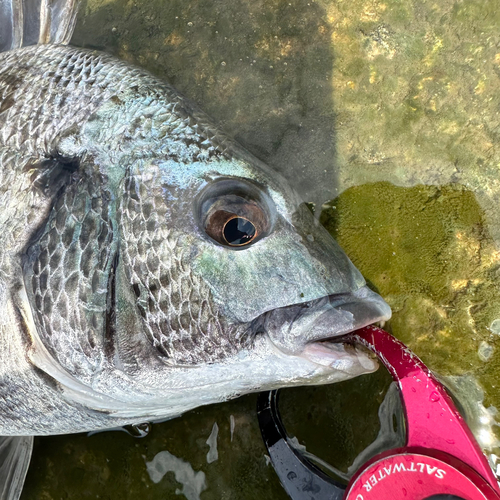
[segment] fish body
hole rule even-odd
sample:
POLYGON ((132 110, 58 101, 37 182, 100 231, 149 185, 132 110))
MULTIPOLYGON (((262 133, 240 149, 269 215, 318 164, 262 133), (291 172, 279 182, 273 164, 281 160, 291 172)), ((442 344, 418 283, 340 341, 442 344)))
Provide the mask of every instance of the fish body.
MULTIPOLYGON (((194 407, 230 399, 244 393, 286 386, 335 382, 377 369, 375 361, 360 349, 331 341, 333 337, 390 317, 389 306, 366 286, 364 279, 330 235, 320 226, 286 181, 220 131, 202 111, 157 77, 103 53, 52 44, 23 47, 0 53, 0 394, 0 436, 31 436, 90 431, 174 417, 194 407)), ((0 479, 12 476, 13 466, 27 470, 29 441, 0 438, 15 459, 10 466, 0 464, 0 479)), ((19 484, 10 487, 10 498, 18 498, 19 484)))
POLYGON ((28 435, 86 431, 177 415, 193 407, 264 388, 313 382, 325 383, 374 369, 374 362, 354 350, 348 353, 342 345, 329 346, 325 352, 340 369, 313 362, 302 353, 312 341, 331 337, 388 315, 388 309, 380 298, 364 287, 364 280, 330 236, 315 221, 284 181, 217 129, 206 116, 169 86, 147 73, 103 54, 59 45, 39 45, 0 54, 0 190, 2 198, 0 268, 2 335, 1 393, 4 404, 0 413, 0 435, 28 435), (262 237, 249 245, 229 246, 208 235, 204 219, 216 204, 234 214, 260 209, 262 237), (353 307, 369 317, 354 319, 347 304, 357 302, 353 307), (342 313, 332 305, 331 295, 348 309, 342 313))

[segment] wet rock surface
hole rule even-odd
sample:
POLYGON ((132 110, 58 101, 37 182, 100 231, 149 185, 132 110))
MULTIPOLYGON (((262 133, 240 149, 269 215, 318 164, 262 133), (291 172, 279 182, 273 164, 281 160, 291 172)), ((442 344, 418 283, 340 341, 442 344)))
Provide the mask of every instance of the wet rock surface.
MULTIPOLYGON (((497 383, 500 369, 499 200, 500 11, 495 0, 432 1, 360 0, 240 1, 84 0, 72 44, 104 50, 165 78, 208 113, 249 150, 287 177, 307 201, 315 203, 317 214, 371 284, 393 307, 394 317, 386 327, 407 344, 439 375, 479 381, 485 393, 485 406, 500 406, 500 394, 497 383)), ((247 396, 228 403, 198 409, 172 421, 153 426, 149 436, 139 440, 120 432, 37 439, 23 499, 151 498, 168 499, 198 494, 201 499, 287 498, 266 459, 255 413, 256 396, 247 396), (193 478, 202 470, 207 488, 190 489, 170 471, 154 484, 145 465, 164 450, 190 464, 193 478), (218 460, 207 464, 208 440, 216 421, 218 460), (235 424, 231 441, 231 414, 235 424)), ((289 390, 283 393, 282 408, 285 422, 307 449, 345 470, 352 460, 378 433, 376 412, 390 379, 382 372, 333 386, 289 390)), ((465 389, 465 396, 480 397, 465 389)))

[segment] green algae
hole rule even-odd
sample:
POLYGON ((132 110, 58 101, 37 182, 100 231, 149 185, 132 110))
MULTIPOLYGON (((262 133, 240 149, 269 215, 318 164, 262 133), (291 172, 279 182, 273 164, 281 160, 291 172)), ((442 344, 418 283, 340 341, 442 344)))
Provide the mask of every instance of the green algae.
POLYGON ((488 329, 500 313, 500 255, 488 231, 483 212, 473 192, 459 185, 398 187, 386 182, 380 182, 350 188, 324 207, 321 217, 323 224, 335 237, 367 280, 387 301, 393 309, 393 317, 386 327, 421 357, 425 363, 441 375, 475 374, 485 388, 488 402, 500 407, 500 398, 497 387, 500 374, 499 337, 488 329))
POLYGON ((439 184, 456 181, 478 190, 488 175, 480 162, 496 165, 500 162, 499 150, 494 145, 498 137, 497 123, 499 57, 498 46, 500 17, 496 0, 476 2, 467 1, 417 2, 377 0, 353 2, 323 2, 333 34, 332 47, 336 56, 332 77, 335 108, 337 113, 337 137, 339 181, 342 189, 371 180, 390 180, 399 184, 421 182, 439 184))

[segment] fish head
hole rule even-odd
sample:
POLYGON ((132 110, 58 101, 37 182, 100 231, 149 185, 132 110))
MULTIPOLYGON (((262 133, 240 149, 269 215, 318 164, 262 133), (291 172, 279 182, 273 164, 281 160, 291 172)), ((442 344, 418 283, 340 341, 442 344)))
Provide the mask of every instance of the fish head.
POLYGON ((231 366, 232 392, 239 393, 286 385, 328 383, 375 370, 377 363, 363 350, 331 342, 334 338, 375 322, 387 320, 392 313, 383 299, 367 287, 364 279, 339 246, 284 179, 237 145, 231 144, 230 153, 199 159, 199 151, 184 142, 176 158, 161 155, 135 164, 124 179, 120 217, 122 242, 120 256, 124 271, 123 289, 134 290, 134 302, 126 307, 139 312, 143 333, 165 364, 170 367, 203 366, 209 383, 216 384, 219 368, 231 366))
MULTIPOLYGON (((73 327, 72 355, 62 355, 61 342, 54 344, 54 321, 38 313, 38 328, 52 327, 52 334, 44 342, 63 369, 87 387, 114 398, 106 407, 135 418, 168 417, 204 403, 226 400, 239 394, 285 386, 330 383, 375 370, 378 364, 364 350, 333 341, 336 337, 390 317, 390 308, 381 297, 367 287, 362 276, 328 232, 317 221, 286 180, 213 127, 210 121, 168 87, 153 92, 145 85, 107 101, 77 130, 71 130, 57 143, 60 157, 79 157, 82 165, 87 164, 88 177, 67 188, 69 200, 53 204, 68 213, 65 218, 53 213, 45 231, 31 250, 26 275, 38 274, 36 261, 51 242, 51 227, 57 226, 59 219, 84 226, 87 216, 70 213, 81 206, 99 220, 93 224, 95 239, 85 238, 94 250, 93 270, 87 271, 89 294, 75 293, 74 314, 98 331, 90 347, 84 349, 88 337, 73 327), (90 201, 75 203, 79 188, 90 193, 90 201), (104 320, 94 319, 100 303, 104 320), (89 299, 90 292, 101 293, 100 299, 89 299)), ((51 280, 34 277, 32 302, 43 303, 35 294, 51 280)), ((72 246, 76 234, 73 229, 70 237, 58 236, 72 246)), ((72 323, 59 334, 66 339, 72 323)), ((75 265, 84 266, 83 256, 75 265)))

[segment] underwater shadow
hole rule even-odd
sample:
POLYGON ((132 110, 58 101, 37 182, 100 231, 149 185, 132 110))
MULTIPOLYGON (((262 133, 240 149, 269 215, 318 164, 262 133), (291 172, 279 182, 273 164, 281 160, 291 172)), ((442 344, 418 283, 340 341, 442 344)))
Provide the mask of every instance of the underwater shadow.
POLYGON ((332 75, 334 58, 331 45, 332 28, 327 24, 325 10, 316 3, 279 1, 269 2, 232 2, 227 0, 190 2, 153 0, 133 3, 125 0, 87 2, 82 3, 75 33, 71 43, 76 46, 100 49, 147 69, 170 83, 212 117, 227 132, 252 153, 284 176, 306 201, 320 204, 334 197, 337 176, 335 169, 335 116, 332 95, 332 75))

